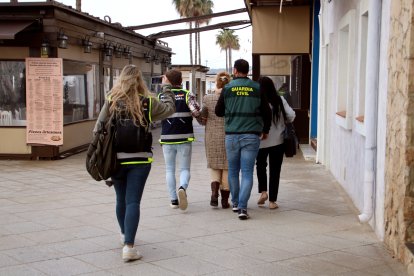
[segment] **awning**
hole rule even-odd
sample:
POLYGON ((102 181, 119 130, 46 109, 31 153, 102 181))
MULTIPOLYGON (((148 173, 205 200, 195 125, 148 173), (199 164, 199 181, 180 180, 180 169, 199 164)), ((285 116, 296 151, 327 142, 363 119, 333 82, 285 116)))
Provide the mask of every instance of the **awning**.
POLYGON ((14 21, 0 21, 0 39, 14 39, 16 34, 23 30, 36 21, 30 20, 32 21, 16 21, 12 20, 14 21))

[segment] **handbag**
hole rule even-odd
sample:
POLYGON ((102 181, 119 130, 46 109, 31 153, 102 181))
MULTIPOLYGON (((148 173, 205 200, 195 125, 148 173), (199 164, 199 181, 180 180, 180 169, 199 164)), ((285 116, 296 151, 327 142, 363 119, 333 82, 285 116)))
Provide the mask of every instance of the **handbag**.
MULTIPOLYGON (((116 133, 116 128, 114 122, 115 115, 109 113, 109 104, 105 105, 106 110, 102 110, 108 114, 103 121, 98 122, 97 129, 90 144, 87 151, 86 164, 86 168, 91 177, 97 181, 106 180, 111 177, 118 168, 118 163, 116 151, 114 148, 114 140, 116 133)), ((112 181, 106 181, 109 187, 112 181)))
POLYGON ((285 156, 288 157, 292 157, 296 155, 296 151, 298 146, 298 141, 293 123, 285 123, 285 129, 283 133, 284 142, 284 146, 285 156))

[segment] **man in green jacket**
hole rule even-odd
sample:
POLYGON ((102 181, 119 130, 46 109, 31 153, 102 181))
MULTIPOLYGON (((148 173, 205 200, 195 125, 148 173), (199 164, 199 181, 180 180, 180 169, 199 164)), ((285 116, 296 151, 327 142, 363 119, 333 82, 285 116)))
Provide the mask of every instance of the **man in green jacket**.
POLYGON ((247 212, 247 205, 251 192, 253 184, 253 175, 254 165, 260 144, 260 139, 266 139, 271 125, 271 110, 268 103, 260 89, 259 84, 253 81, 247 77, 249 70, 249 64, 246 60, 240 59, 235 61, 233 70, 234 78, 231 82, 224 87, 216 106, 215 111, 216 115, 220 117, 225 117, 225 143, 228 162, 228 177, 234 212, 238 212, 238 218, 242 220, 250 218, 247 212), (240 182, 239 175, 241 170, 242 176, 240 182))

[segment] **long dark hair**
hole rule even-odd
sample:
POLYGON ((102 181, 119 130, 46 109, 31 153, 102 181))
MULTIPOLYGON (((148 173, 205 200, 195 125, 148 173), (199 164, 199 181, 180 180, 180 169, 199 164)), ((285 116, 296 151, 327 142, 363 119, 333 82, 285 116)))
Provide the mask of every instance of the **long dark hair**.
POLYGON ((286 111, 285 111, 281 97, 278 94, 274 85, 273 81, 269 77, 263 76, 264 77, 260 77, 258 81, 260 85, 260 90, 265 96, 267 100, 272 106, 272 119, 275 124, 280 118, 280 111, 283 115, 283 120, 285 120, 286 116, 286 111))

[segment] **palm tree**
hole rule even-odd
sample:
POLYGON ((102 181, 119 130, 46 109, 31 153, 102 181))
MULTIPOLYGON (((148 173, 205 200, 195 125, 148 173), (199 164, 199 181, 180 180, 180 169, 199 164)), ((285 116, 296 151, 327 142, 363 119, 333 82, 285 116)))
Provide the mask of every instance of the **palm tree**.
POLYGON ((240 49, 239 36, 234 34, 234 30, 229 30, 229 32, 227 38, 228 43, 229 59, 229 68, 230 74, 232 71, 232 50, 238 50, 240 49))
POLYGON ((83 1, 79 0, 76 0, 76 9, 77 11, 81 11, 81 2, 83 1))
POLYGON ((226 29, 222 29, 216 36, 216 44, 220 46, 221 50, 225 49, 226 53, 226 71, 230 73, 231 75, 232 67, 232 50, 239 50, 240 48, 239 39, 238 35, 234 35, 235 30, 226 29))
POLYGON ((226 57, 226 72, 228 72, 228 53, 225 41, 225 35, 224 30, 221 30, 216 36, 216 45, 219 45, 220 49, 225 51, 226 57))
MULTIPOLYGON (((180 17, 185 18, 199 16, 208 14, 212 14, 212 9, 214 5, 213 1, 209 0, 173 0, 172 2, 180 16, 180 17)), ((191 65, 196 64, 201 64, 200 38, 200 34, 198 31, 195 35, 195 58, 193 64, 193 52, 192 33, 189 34, 190 46, 190 61, 191 65)), ((195 28, 198 28, 202 24, 207 24, 211 19, 206 19, 208 20, 195 21, 195 28)), ((189 22, 189 27, 191 30, 193 26, 192 22, 189 22)))
MULTIPOLYGON (((213 1, 209 0, 196 0, 196 5, 200 7, 197 9, 197 13, 193 16, 198 16, 212 14, 213 10, 212 9, 214 5, 213 1)), ((201 64, 201 39, 200 32, 195 33, 196 38, 195 61, 197 64, 197 50, 198 52, 198 64, 201 64)), ((203 20, 199 20, 195 22, 196 26, 196 28, 198 28, 203 24, 209 25, 210 19, 205 19, 203 20)))
MULTIPOLYGON (((171 0, 174 5, 181 18, 186 18, 191 17, 193 16, 194 4, 195 0, 171 0)), ((190 31, 189 38, 190 59, 190 63, 192 67, 193 65, 193 61, 192 40, 192 34, 190 31)), ((192 29, 192 23, 190 20, 189 24, 189 28, 192 29)))

